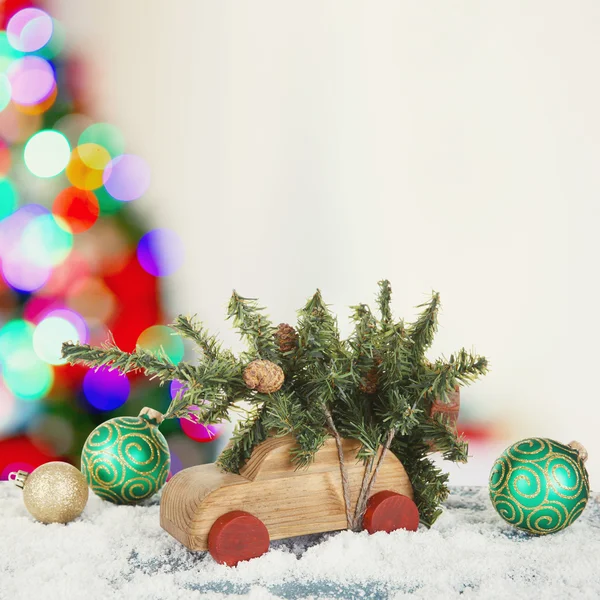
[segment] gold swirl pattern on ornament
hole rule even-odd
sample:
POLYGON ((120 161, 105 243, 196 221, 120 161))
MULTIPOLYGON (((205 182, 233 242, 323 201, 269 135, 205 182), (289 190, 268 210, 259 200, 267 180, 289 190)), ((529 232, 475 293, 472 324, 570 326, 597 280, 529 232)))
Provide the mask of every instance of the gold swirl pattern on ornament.
POLYGON ((99 451, 88 454, 82 461, 85 460, 87 470, 91 478, 95 483, 104 487, 110 487, 122 484, 125 478, 127 465, 119 460, 118 463, 121 469, 118 469, 115 463, 115 457, 114 453, 110 451, 99 451))
POLYGON ((538 438, 531 438, 529 439, 522 440, 511 446, 507 451, 507 455, 514 460, 523 460, 524 456, 528 461, 540 461, 545 459, 550 446, 546 440, 538 438), (540 458, 535 458, 534 456, 541 453, 540 458))
POLYGON ((559 503, 548 502, 542 506, 533 509, 526 519, 527 528, 531 533, 542 534, 552 533, 561 529, 564 527, 564 523, 568 518, 568 513, 565 507, 559 503))
POLYGON ((96 495, 103 499, 111 502, 115 504, 123 504, 123 500, 120 495, 111 489, 95 485, 91 485, 92 489, 96 495))
POLYGON ((499 489, 505 485, 506 481, 506 477, 509 470, 509 466, 508 462, 504 457, 500 457, 494 463, 490 477, 490 488, 493 490, 499 489))
POLYGON ((143 431, 147 429, 152 429, 153 426, 145 419, 140 417, 119 417, 117 422, 115 424, 119 429, 124 428, 127 430, 132 430, 143 431))
POLYGON ((119 438, 118 448, 118 452, 120 456, 124 455, 129 464, 133 463, 139 467, 151 464, 155 460, 157 453, 161 451, 157 446, 156 440, 150 436, 142 437, 137 432, 124 435, 119 438), (136 450, 140 453, 147 456, 147 460, 138 460, 132 450, 136 450))
POLYGON ((544 471, 535 463, 530 465, 519 465, 511 469, 508 480, 508 488, 513 496, 520 496, 532 500, 540 496, 545 496, 547 490, 545 485, 542 485, 542 477, 544 477, 544 471), (527 490, 526 492, 519 487, 522 482, 524 482, 527 490), (539 468, 539 472, 535 471, 539 468), (517 474, 513 477, 511 476, 517 474))
POLYGON ((156 481, 154 481, 147 477, 138 477, 136 478, 132 478, 125 482, 121 490, 121 494, 126 501, 131 502, 138 502, 148 497, 153 494, 159 489, 156 481))
POLYGON ((119 431, 117 427, 112 423, 108 422, 102 424, 92 431, 92 432, 88 438, 85 445, 91 448, 98 447, 104 448, 106 445, 110 445, 118 439, 119 431), (113 435, 116 438, 113 440, 113 435))
POLYGON ((505 520, 518 527, 523 521, 525 517, 522 509, 520 505, 516 504, 511 496, 500 494, 493 501, 497 510, 505 520))
POLYGON ((554 455, 549 458, 547 470, 549 474, 548 481, 554 492, 558 496, 565 499, 570 499, 579 495, 583 486, 583 480, 579 475, 579 467, 570 457, 562 455, 554 455), (562 481, 563 477, 560 477, 560 472, 565 473, 567 480, 574 480, 573 485, 565 485, 562 481), (557 461, 559 464, 552 464, 557 461))

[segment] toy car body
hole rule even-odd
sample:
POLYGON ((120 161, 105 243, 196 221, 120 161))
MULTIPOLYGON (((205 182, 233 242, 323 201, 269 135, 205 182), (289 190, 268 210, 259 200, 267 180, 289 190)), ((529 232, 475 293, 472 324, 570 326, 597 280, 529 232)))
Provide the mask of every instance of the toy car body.
MULTIPOLYGON (((199 551, 210 550, 213 557, 227 564, 237 564, 237 560, 221 560, 223 556, 215 556, 217 542, 224 540, 223 528, 235 521, 237 530, 244 525, 247 533, 241 531, 228 542, 238 544, 239 561, 250 557, 251 550, 244 552, 244 535, 248 546, 252 537, 260 528, 256 521, 263 523, 262 544, 268 531, 268 540, 346 529, 347 523, 337 450, 334 440, 329 438, 306 469, 297 469, 290 459, 290 451, 295 443, 291 436, 269 438, 256 447, 239 475, 221 471, 214 463, 188 468, 175 475, 165 487, 161 501, 161 526, 189 549, 199 551)), ((372 497, 383 491, 403 499, 414 507, 412 487, 403 465, 392 453, 387 452, 371 492, 372 497)), ((352 512, 356 506, 365 468, 363 463, 356 458, 361 444, 354 440, 343 440, 344 461, 347 465, 352 512)), ((397 528, 391 525, 385 530, 397 528)))

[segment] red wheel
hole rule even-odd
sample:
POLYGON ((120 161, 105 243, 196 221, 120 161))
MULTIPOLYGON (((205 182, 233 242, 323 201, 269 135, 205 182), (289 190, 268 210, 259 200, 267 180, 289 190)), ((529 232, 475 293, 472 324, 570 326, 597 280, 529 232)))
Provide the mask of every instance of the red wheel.
POLYGON ((249 513, 242 511, 232 511, 218 518, 212 526, 208 536, 208 550, 215 561, 230 566, 235 566, 240 562, 261 556, 268 551, 270 540, 266 526, 257 518, 249 513))
POLYGON ((390 491, 385 490, 373 495, 368 501, 366 510, 363 519, 363 528, 371 534, 380 531, 390 532, 399 529, 406 529, 412 531, 416 531, 419 523, 419 512, 414 502, 406 496, 390 491))

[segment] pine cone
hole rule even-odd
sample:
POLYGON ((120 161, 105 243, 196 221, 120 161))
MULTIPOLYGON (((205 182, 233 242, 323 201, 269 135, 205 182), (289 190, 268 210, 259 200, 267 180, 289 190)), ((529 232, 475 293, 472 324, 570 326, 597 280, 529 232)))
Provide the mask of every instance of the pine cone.
POLYGON ((298 335, 295 329, 291 326, 282 322, 274 334, 280 350, 283 354, 289 352, 296 348, 298 344, 298 335))
POLYGON ((283 370, 279 366, 272 362, 267 360, 254 360, 245 367, 243 374, 244 382, 249 389, 256 390, 261 393, 272 393, 278 391, 281 387, 284 381, 284 375, 283 370))
POLYGON ((370 394, 375 394, 378 388, 379 378, 378 368, 382 363, 382 359, 377 353, 374 357, 374 366, 368 371, 366 375, 362 380, 359 388, 363 393, 370 394))
POLYGON ((359 387, 362 392, 368 394, 372 394, 376 393, 378 384, 379 377, 378 370, 376 366, 374 366, 368 371, 366 375, 362 380, 359 387))

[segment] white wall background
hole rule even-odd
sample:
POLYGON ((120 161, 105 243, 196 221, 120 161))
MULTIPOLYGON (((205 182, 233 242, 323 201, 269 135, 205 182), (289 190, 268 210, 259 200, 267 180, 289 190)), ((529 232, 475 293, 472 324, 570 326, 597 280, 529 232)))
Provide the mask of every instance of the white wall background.
POLYGON ((185 266, 172 280, 172 311, 195 313, 233 342, 222 314, 231 289, 262 298, 276 322, 294 319, 294 311, 317 286, 345 317, 345 305, 372 299, 378 278, 392 279, 397 313, 408 315, 432 288, 441 291, 445 309, 435 351, 446 352, 466 344, 491 357, 493 373, 463 394, 463 400, 510 422, 509 440, 543 435, 567 442, 576 437, 589 447, 591 476, 600 477, 597 296, 600 91, 598 80, 600 4, 596 2, 513 2, 303 1, 210 2, 198 0, 57 0, 51 4, 75 49, 91 61, 96 97, 95 117, 118 124, 130 143, 129 150, 143 155, 152 165, 152 190, 137 206, 153 224, 170 227, 181 235, 188 251, 185 266))

